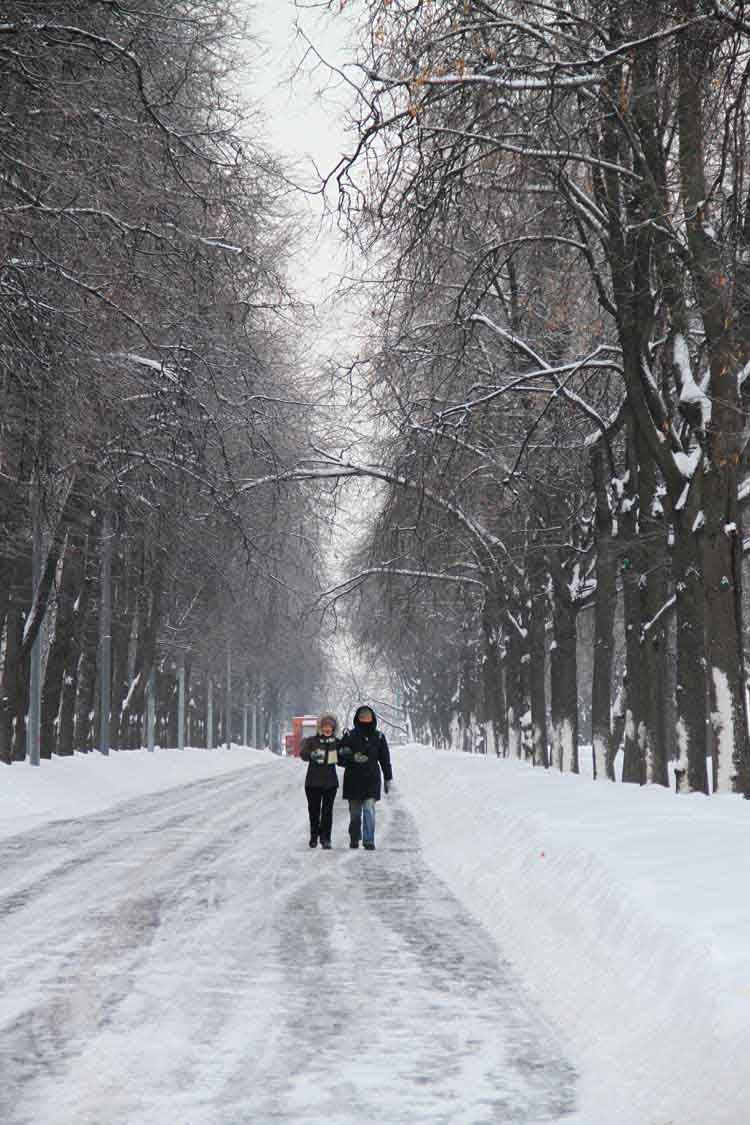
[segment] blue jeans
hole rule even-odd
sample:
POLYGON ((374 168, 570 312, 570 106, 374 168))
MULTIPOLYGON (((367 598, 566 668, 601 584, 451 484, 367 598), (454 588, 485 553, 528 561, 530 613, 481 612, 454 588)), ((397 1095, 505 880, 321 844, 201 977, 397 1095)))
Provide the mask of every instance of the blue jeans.
POLYGON ((361 800, 349 800, 350 820, 349 828, 350 838, 357 841, 361 839, 364 844, 374 843, 375 827, 375 807, 376 803, 374 797, 361 800))

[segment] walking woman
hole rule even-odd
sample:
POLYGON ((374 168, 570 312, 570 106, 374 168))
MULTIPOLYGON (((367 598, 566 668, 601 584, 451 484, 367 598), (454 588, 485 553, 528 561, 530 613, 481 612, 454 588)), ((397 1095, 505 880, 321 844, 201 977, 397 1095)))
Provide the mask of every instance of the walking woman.
POLYGON ((305 786, 310 822, 310 834, 309 847, 316 848, 319 840, 322 848, 331 849, 331 841, 333 806, 338 786, 336 767, 338 760, 337 752, 339 741, 336 737, 338 721, 335 715, 326 713, 321 715, 318 721, 316 734, 303 740, 300 751, 300 758, 309 763, 305 781, 305 786))

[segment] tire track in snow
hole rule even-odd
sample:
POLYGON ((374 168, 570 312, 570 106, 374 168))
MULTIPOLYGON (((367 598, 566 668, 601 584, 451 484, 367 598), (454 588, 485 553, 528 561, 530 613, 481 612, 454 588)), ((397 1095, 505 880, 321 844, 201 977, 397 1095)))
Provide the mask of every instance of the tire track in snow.
MULTIPOLYGON (((378 850, 374 853, 343 850, 297 857, 309 872, 309 880, 277 905, 274 923, 276 942, 262 953, 283 987, 266 1019, 271 1034, 267 1047, 234 1070, 223 1094, 223 1122, 234 1125, 250 1121, 304 1123, 428 1122, 432 1125, 561 1122, 574 1111, 575 1074, 487 933, 422 861, 416 824, 398 801, 390 800, 380 819, 378 850)), ((195 1125, 208 1125, 210 1117, 199 1116, 195 1125)))
POLYGON ((3 989, 0 1024, 3 1048, 0 1064, 0 1119, 6 1125, 45 1118, 23 1112, 23 1096, 40 1078, 62 1083, 72 1063, 84 1053, 92 1040, 115 1021, 116 1010, 131 993, 133 978, 142 964, 164 916, 177 914, 186 906, 193 919, 203 909, 216 909, 216 899, 206 889, 227 846, 252 828, 253 809, 261 799, 248 790, 246 777, 233 775, 122 803, 104 814, 54 824, 13 839, 7 874, 23 885, 0 901, 2 927, 12 924, 14 955, 3 971, 9 987, 3 989), (54 862, 60 851, 72 853, 67 859, 54 862), (26 991, 23 981, 35 983, 26 991), (56 928, 48 932, 51 918, 56 928))

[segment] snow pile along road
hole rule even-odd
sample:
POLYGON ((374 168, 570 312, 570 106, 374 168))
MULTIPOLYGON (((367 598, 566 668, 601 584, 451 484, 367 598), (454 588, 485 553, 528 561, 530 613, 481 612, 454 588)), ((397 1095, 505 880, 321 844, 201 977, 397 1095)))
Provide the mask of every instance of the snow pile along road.
POLYGON ((270 763, 274 757, 268 753, 235 746, 231 749, 159 750, 151 754, 144 750, 114 752, 106 757, 96 752, 44 760, 39 768, 30 768, 26 762, 0 768, 0 839, 21 833, 55 820, 76 818, 102 811, 126 800, 242 769, 251 764, 270 763))
POLYGON ((750 899, 746 891, 750 805, 738 797, 677 796, 662 789, 618 785, 536 770, 522 763, 409 747, 395 751, 395 773, 399 792, 418 824, 427 861, 494 935, 503 956, 510 958, 563 1039, 580 1076, 579 1099, 580 1121, 619 1125, 739 1125, 748 1120, 750 1001, 750 899))

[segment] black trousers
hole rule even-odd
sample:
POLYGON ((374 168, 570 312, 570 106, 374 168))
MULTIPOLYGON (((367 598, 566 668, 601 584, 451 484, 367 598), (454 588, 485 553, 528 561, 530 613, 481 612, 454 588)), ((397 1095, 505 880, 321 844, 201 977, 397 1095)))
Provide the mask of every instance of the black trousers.
POLYGON ((337 792, 337 788, 306 788, 310 825, 311 836, 319 836, 321 840, 331 841, 333 805, 337 792))

